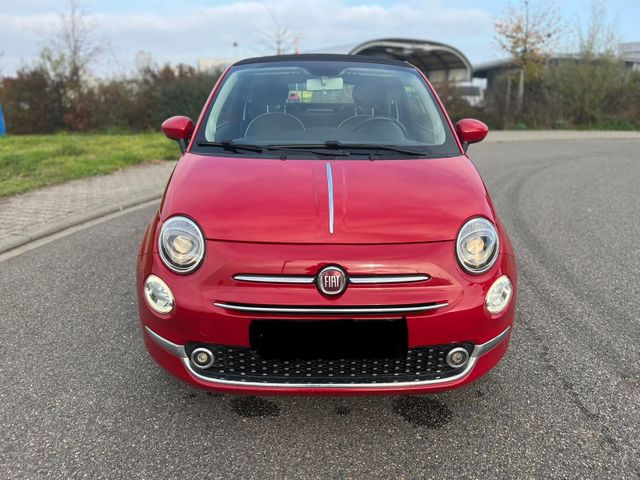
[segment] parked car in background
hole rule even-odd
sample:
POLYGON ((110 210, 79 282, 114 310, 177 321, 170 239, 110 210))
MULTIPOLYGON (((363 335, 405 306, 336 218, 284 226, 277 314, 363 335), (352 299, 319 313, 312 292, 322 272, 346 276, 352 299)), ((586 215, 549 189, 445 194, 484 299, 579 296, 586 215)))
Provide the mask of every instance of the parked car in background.
POLYGON ((454 91, 457 96, 465 100, 470 106, 475 107, 485 107, 485 99, 484 95, 485 91, 485 88, 479 85, 474 84, 470 83, 462 83, 455 86, 454 91))

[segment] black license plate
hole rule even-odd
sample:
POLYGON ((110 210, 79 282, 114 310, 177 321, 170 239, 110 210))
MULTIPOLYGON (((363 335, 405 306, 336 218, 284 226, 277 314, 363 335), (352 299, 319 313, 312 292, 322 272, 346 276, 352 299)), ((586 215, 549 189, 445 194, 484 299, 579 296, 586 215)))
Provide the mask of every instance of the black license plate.
POLYGON ((406 356, 408 345, 408 335, 406 318, 392 320, 253 320, 250 326, 250 336, 251 348, 263 358, 278 359, 301 359, 316 358, 337 359, 344 358, 361 359, 392 358, 406 356))

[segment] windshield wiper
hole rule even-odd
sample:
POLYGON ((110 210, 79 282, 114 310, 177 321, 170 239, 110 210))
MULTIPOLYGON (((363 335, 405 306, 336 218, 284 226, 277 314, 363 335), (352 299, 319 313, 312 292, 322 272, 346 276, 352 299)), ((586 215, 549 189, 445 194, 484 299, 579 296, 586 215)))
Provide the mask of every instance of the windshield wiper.
MULTIPOLYGON (((382 150, 417 156, 427 156, 429 153, 392 145, 365 144, 345 143, 335 140, 328 140, 323 143, 313 144, 268 145, 257 145, 240 143, 236 143, 231 140, 223 140, 215 142, 203 141, 198 141, 195 145, 205 147, 219 147, 233 151, 244 150, 259 153, 263 153, 266 151, 293 151, 312 154, 319 156, 349 156, 353 154, 369 155, 371 158, 373 154, 366 152, 362 152, 336 151, 339 150, 382 150), (315 150, 317 149, 328 149, 326 150, 315 150)), ((286 159, 284 152, 280 158, 286 159)))
POLYGON ((292 151, 313 154, 320 156, 348 156, 351 154, 348 152, 331 151, 323 150, 314 150, 310 148, 323 148, 323 145, 316 145, 312 146, 291 144, 292 145, 271 145, 265 146, 265 149, 268 150, 292 151))
POLYGON ((207 147, 220 147, 229 150, 236 151, 241 150, 245 150, 260 153, 264 153, 264 147, 258 145, 244 144, 239 144, 234 142, 230 140, 223 140, 216 142, 203 141, 199 141, 195 144, 198 146, 207 147))
POLYGON ((418 156, 423 156, 428 155, 423 151, 417 151, 393 145, 364 144, 357 144, 345 143, 335 140, 328 140, 323 144, 328 148, 353 149, 383 150, 418 156))
MULTIPOLYGON (((393 145, 363 144, 344 143, 336 140, 328 140, 323 143, 315 144, 295 144, 279 146, 272 146, 275 148, 283 148, 300 150, 303 149, 316 149, 320 148, 331 149, 323 153, 326 155, 337 155, 333 151, 334 149, 351 150, 378 150, 391 151, 410 155, 421 156, 431 155, 426 152, 413 150, 393 145)), ((356 154, 367 155, 371 156, 372 154, 368 152, 345 152, 344 155, 356 154)))
MULTIPOLYGON (((266 151, 281 151, 294 150, 298 152, 313 154, 320 156, 350 156, 349 152, 340 152, 318 151, 305 148, 298 148, 298 145, 256 145, 240 143, 236 143, 231 140, 223 140, 215 142, 203 141, 198 141, 195 145, 206 147, 220 147, 225 149, 234 151, 243 150, 259 153, 263 153, 266 151)), ((284 152, 281 156, 282 160, 286 158, 284 152)))

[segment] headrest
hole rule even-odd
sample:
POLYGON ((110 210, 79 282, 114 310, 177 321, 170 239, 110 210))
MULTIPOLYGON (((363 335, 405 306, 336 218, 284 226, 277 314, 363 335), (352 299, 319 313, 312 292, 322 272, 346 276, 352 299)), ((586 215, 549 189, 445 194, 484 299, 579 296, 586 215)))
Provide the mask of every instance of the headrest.
POLYGON ((362 83, 355 85, 352 94, 354 102, 357 106, 368 108, 373 108, 385 104, 387 96, 386 90, 382 85, 368 82, 366 83, 362 83))
POLYGON ((289 88, 287 84, 283 82, 266 81, 266 82, 255 85, 252 95, 252 102, 269 105, 277 105, 284 104, 289 95, 289 88))

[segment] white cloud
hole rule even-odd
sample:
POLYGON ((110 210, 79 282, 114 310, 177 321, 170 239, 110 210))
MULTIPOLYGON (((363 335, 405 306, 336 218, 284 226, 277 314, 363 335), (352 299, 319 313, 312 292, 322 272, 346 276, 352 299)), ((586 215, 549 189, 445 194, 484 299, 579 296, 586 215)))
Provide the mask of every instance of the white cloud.
MULTIPOLYGON (((315 51, 325 47, 359 42, 380 37, 414 37, 449 43, 459 48, 474 61, 485 60, 492 57, 492 20, 489 13, 480 9, 460 8, 442 1, 400 2, 384 6, 367 4, 351 5, 342 0, 281 0, 270 4, 280 23, 299 35, 301 49, 315 51)), ((270 25, 268 12, 263 2, 244 1, 208 7, 195 6, 179 8, 173 13, 152 10, 118 14, 93 7, 99 27, 99 35, 109 41, 119 64, 130 68, 137 51, 149 51, 158 62, 193 63, 200 57, 233 57, 232 42, 238 42, 238 56, 245 57, 268 53, 261 43, 257 29, 266 29, 270 25)), ((5 51, 0 66, 4 73, 10 73, 23 61, 34 57, 43 43, 38 33, 54 25, 58 18, 45 0, 29 0, 38 14, 26 14, 23 7, 20 12, 0 13, 0 51, 5 51)))

